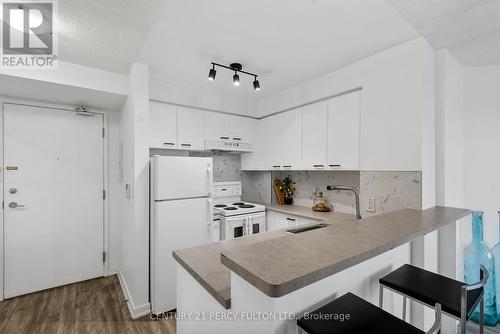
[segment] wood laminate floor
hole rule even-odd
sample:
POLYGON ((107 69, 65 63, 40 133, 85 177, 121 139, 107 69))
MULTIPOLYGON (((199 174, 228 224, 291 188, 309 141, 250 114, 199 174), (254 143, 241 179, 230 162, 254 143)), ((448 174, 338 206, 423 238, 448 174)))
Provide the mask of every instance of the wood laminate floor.
POLYGON ((0 334, 31 334, 40 333, 47 334, 86 333, 152 333, 175 334, 175 319, 150 320, 149 316, 134 320, 130 317, 125 300, 117 276, 110 276, 72 284, 22 296, 0 302, 0 334))

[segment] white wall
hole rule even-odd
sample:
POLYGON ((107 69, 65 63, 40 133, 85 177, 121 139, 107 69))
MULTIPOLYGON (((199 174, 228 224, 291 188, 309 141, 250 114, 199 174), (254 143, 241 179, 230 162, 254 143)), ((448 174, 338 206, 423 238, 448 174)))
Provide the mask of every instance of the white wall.
POLYGON ((211 93, 194 86, 155 77, 152 77, 150 81, 150 98, 153 100, 205 109, 225 112, 244 115, 252 115, 253 103, 249 100, 240 100, 211 93))
MULTIPOLYGON (((423 137, 427 128, 433 133, 432 117, 434 110, 434 51, 423 38, 417 38, 315 79, 290 88, 280 93, 258 101, 255 108, 257 116, 262 116, 301 105, 362 86, 361 127, 361 168, 367 170, 386 170, 388 165, 393 166, 393 170, 421 170, 423 163, 428 164, 427 158, 422 157, 424 153, 428 157, 434 155, 422 149, 422 145, 433 145, 425 141, 429 137, 423 137)), ((431 180, 427 184, 433 183, 433 174, 423 174, 425 184, 427 175, 431 180)))
MULTIPOLYGON (((436 200, 438 205, 458 207, 464 207, 465 177, 465 149, 463 96, 464 92, 463 81, 463 66, 446 50, 438 50, 436 54, 436 97, 435 101, 436 109, 436 200)), ((457 234, 460 230, 458 224, 451 224, 438 231, 438 240, 439 246, 438 257, 438 273, 463 280, 457 268, 462 260, 457 250, 461 247, 457 234)), ((446 317, 443 320, 443 332, 451 332, 456 326, 456 321, 446 317)))
POLYGON ((129 86, 129 95, 121 112, 121 117, 120 121, 123 147, 123 178, 121 198, 122 202, 121 223, 121 260, 119 276, 128 301, 129 310, 134 318, 149 313, 149 225, 148 160, 149 156, 146 141, 147 136, 144 132, 146 128, 149 104, 149 74, 148 67, 143 64, 134 63, 128 76, 129 86), (131 187, 130 198, 125 195, 125 184, 131 187))
POLYGON ((464 75, 465 75, 464 84, 465 89, 464 100, 465 126, 465 204, 468 208, 485 211, 485 241, 492 247, 498 240, 498 217, 497 212, 500 208, 500 99, 499 89, 500 85, 500 66, 492 66, 488 67, 475 67, 465 68, 464 75))
POLYGON ((97 69, 60 61, 57 69, 29 69, 25 70, 17 69, 0 69, 0 95, 63 104, 83 104, 89 107, 108 109, 120 109, 128 94, 127 79, 125 75, 97 69))
POLYGON ((436 129, 437 143, 436 147, 437 167, 437 204, 445 206, 463 207, 465 198, 465 138, 464 134, 465 126, 465 117, 463 104, 464 86, 464 71, 462 65, 450 54, 448 50, 441 50, 436 53, 436 129))

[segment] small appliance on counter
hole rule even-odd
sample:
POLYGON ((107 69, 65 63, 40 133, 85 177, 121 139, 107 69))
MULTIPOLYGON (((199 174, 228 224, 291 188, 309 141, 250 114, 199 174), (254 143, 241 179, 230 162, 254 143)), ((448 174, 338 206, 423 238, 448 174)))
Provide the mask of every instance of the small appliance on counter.
POLYGON ((243 236, 261 233, 266 231, 266 217, 265 206, 241 201, 242 189, 240 180, 232 182, 215 182, 213 188, 214 212, 214 221, 220 221, 220 240, 239 238, 243 236))

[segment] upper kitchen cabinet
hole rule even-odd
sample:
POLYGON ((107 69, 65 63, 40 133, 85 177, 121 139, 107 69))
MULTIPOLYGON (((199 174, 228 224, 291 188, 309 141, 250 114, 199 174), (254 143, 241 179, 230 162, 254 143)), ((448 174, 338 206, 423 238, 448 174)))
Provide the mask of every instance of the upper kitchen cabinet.
POLYGON ((205 139, 214 141, 221 140, 229 140, 231 136, 231 119, 230 115, 216 112, 205 111, 205 123, 204 127, 205 131, 205 139))
POLYGON ((289 169, 294 170, 300 170, 302 167, 302 110, 299 108, 283 113, 283 121, 281 126, 276 130, 282 132, 282 151, 283 151, 281 167, 285 170, 289 169))
POLYGON ((231 140, 238 141, 245 143, 252 143, 253 139, 253 133, 257 120, 248 117, 232 115, 230 117, 230 134, 231 140))
POLYGON ((269 170, 268 157, 268 144, 267 137, 269 125, 270 125, 269 118, 265 118, 259 121, 255 120, 252 127, 252 138, 253 153, 246 153, 242 154, 241 159, 241 170, 269 170))
POLYGON ((173 105, 154 102, 150 102, 149 131, 150 138, 149 143, 150 147, 159 148, 178 148, 177 117, 177 107, 173 105))
POLYGON ((327 122, 328 118, 328 106, 326 101, 323 101, 306 106, 302 110, 302 168, 306 170, 322 170, 326 169, 327 161, 327 132, 328 126, 327 122))
POLYGON ((178 147, 182 149, 199 150, 204 150, 204 112, 197 109, 185 107, 178 107, 177 113, 178 127, 178 147))
POLYGON ((333 98, 328 101, 328 150, 327 169, 341 169, 358 170, 360 167, 360 149, 360 90, 352 93, 347 94, 333 98))
POLYGON ((283 161, 283 143, 282 124, 284 119, 283 114, 278 114, 266 118, 266 122, 268 123, 267 130, 268 159, 267 160, 270 168, 279 170, 281 168, 283 161))
POLYGON ((302 113, 301 108, 271 116, 267 118, 267 122, 269 122, 267 139, 268 145, 268 163, 270 168, 274 170, 300 170, 302 165, 302 113))

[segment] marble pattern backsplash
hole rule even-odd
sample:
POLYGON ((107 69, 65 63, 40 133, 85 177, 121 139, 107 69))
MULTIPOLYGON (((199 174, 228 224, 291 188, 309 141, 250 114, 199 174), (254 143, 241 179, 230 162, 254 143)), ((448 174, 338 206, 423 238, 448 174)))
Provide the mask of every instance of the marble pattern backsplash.
POLYGON ((406 208, 418 209, 421 210, 422 206, 422 191, 421 172, 383 172, 360 172, 360 193, 362 213, 362 217, 367 217, 406 208), (366 212, 365 203, 366 196, 375 198, 375 213, 366 212))
POLYGON ((360 201, 362 217, 366 217, 406 208, 421 209, 421 172, 371 172, 365 171, 361 172, 355 171, 296 171, 284 172, 256 171, 248 172, 242 172, 243 200, 276 204, 276 197, 272 181, 275 177, 284 178, 289 174, 295 183, 296 192, 294 200, 295 204, 308 207, 312 206, 312 192, 316 190, 323 191, 325 196, 333 206, 335 212, 350 213, 355 214, 355 200, 353 192, 341 191, 326 191, 326 185, 344 185, 353 186, 360 190, 360 201), (375 213, 366 212, 365 207, 366 197, 373 197, 375 201, 375 213))
MULTIPOLYGON (((313 201, 313 191, 322 191, 327 199, 333 206, 334 211, 345 213, 355 213, 355 198, 353 192, 341 191, 329 191, 325 188, 329 185, 339 185, 352 186, 359 189, 359 172, 355 171, 292 171, 288 172, 272 172, 272 177, 273 181, 277 177, 282 180, 289 174, 295 183, 296 193, 295 191, 294 203, 301 206, 312 207, 313 201)), ((276 196, 273 192, 272 203, 277 204, 276 196)))
POLYGON ((250 202, 260 202, 270 204, 274 195, 274 190, 272 186, 272 180, 270 171, 250 171, 248 172, 243 172, 241 180, 242 182, 242 200, 250 202))

